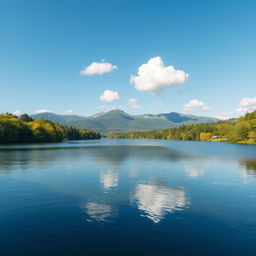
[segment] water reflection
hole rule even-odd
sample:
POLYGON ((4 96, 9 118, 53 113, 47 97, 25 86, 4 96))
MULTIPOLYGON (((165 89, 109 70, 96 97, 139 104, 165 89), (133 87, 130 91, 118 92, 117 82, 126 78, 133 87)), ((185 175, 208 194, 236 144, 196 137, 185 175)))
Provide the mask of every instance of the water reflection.
POLYGON ((85 209, 85 211, 89 217, 90 218, 86 220, 88 221, 105 222, 109 221, 109 218, 114 215, 116 214, 111 205, 103 203, 92 202, 88 202, 83 205, 82 206, 83 209, 85 209))
MULTIPOLYGON (((141 215, 146 217, 157 223, 166 217, 167 214, 172 213, 178 210, 183 210, 189 203, 185 189, 182 187, 172 187, 168 186, 163 182, 159 183, 148 181, 161 176, 163 180, 172 177, 172 180, 179 179, 179 184, 187 186, 180 181, 184 175, 184 169, 188 177, 194 178, 202 177, 207 170, 212 158, 196 154, 194 155, 175 150, 174 147, 135 145, 105 145, 101 146, 89 146, 70 148, 48 148, 34 150, 30 149, 0 150, 0 170, 3 170, 0 174, 10 173, 16 170, 28 170, 26 176, 22 176, 22 178, 45 185, 63 194, 68 194, 80 199, 79 202, 83 202, 82 207, 91 221, 104 222, 109 221, 110 218, 117 215, 119 205, 121 205, 132 202, 141 211, 141 215), (40 168, 40 172, 34 171, 40 168), (156 165, 156 169, 151 167, 156 165)), ((256 160, 243 160, 239 162, 243 168, 245 177, 256 177, 256 160)), ((237 158, 231 160, 237 164, 237 158)), ((208 178, 204 176, 204 181, 208 178)), ((200 182, 199 178, 196 182, 200 182)))
POLYGON ((139 169, 136 167, 134 167, 130 169, 128 174, 130 178, 135 178, 139 176, 139 169))
POLYGON ((240 164, 243 168, 243 175, 246 177, 252 177, 256 178, 256 161, 254 160, 245 160, 245 159, 240 161, 240 164))
POLYGON ((38 148, 16 148, 0 149, 0 167, 5 170, 22 169, 26 169, 30 167, 43 168, 48 168, 49 162, 55 164, 66 159, 72 159, 73 162, 78 161, 92 159, 96 162, 104 165, 119 166, 130 158, 142 160, 155 160, 160 159, 168 161, 177 161, 195 157, 163 146, 143 146, 135 145, 93 146, 68 147, 60 147, 52 148, 42 147, 41 149, 39 144, 38 148))
POLYGON ((204 175, 209 165, 209 161, 208 160, 198 159, 194 159, 196 160, 192 160, 186 163, 185 162, 184 168, 186 172, 187 175, 192 178, 196 178, 200 176, 204 175))
POLYGON ((156 223, 160 222, 165 216, 168 213, 172 213, 178 210, 182 210, 188 203, 185 190, 182 188, 170 188, 164 185, 152 184, 138 184, 135 189, 134 194, 132 198, 132 203, 136 204, 139 210, 143 212, 141 215, 146 217, 150 219, 156 223))
POLYGON ((111 169, 106 170, 108 171, 104 171, 100 173, 100 179, 101 185, 106 192, 111 189, 118 186, 119 177, 119 173, 115 170, 111 169))

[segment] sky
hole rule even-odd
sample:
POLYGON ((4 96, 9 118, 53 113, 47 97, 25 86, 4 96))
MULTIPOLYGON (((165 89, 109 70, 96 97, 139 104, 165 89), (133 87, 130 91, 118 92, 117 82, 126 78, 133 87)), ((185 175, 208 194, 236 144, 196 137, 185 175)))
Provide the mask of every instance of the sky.
POLYGON ((100 112, 118 108, 132 114, 176 112, 224 118, 238 116, 256 109, 256 1, 252 0, 192 0, 136 0, 100 0, 96 1, 60 0, 15 0, 0 0, 0 112, 25 113, 30 114, 49 111, 60 114, 75 114, 87 116, 100 112))

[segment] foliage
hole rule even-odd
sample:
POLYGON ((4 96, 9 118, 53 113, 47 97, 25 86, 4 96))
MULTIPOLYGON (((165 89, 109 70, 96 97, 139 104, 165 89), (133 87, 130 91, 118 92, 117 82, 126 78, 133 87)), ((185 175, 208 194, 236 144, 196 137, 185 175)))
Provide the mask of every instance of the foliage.
POLYGON ((68 140, 75 140, 92 139, 100 139, 101 137, 99 132, 96 132, 91 130, 75 128, 75 127, 64 126, 64 132, 68 140))
POLYGON ((33 117, 32 119, 28 114, 23 114, 19 116, 19 119, 24 122, 28 122, 33 121, 33 117))
POLYGON ((5 114, 0 114, 0 143, 16 143, 39 142, 59 142, 65 139, 71 140, 86 139, 100 139, 100 134, 91 130, 79 129, 71 127, 62 126, 53 122, 46 120, 42 118, 38 118, 34 120, 26 114, 22 115, 18 118, 17 116, 16 116, 9 113, 5 114))
POLYGON ((184 124, 190 125, 188 124, 211 123, 219 120, 215 118, 186 115, 181 114, 173 112, 165 114, 161 114, 153 115, 149 114, 141 115, 130 115, 121 110, 110 110, 112 111, 99 113, 89 117, 85 117, 76 115, 60 115, 52 113, 43 113, 32 115, 32 118, 42 118, 61 124, 83 129, 90 129, 98 131, 102 133, 115 133, 132 131, 141 130, 146 130, 167 129, 173 127, 178 127, 184 124))
POLYGON ((162 139, 179 140, 212 141, 227 141, 235 143, 243 143, 256 144, 256 111, 255 111, 237 119, 222 121, 215 123, 202 124, 184 125, 176 128, 172 128, 164 130, 146 131, 137 131, 125 133, 112 134, 107 137, 114 138, 147 139, 162 139))
POLYGON ((203 141, 209 141, 211 139, 212 135, 212 133, 208 132, 201 132, 200 135, 200 140, 203 141))

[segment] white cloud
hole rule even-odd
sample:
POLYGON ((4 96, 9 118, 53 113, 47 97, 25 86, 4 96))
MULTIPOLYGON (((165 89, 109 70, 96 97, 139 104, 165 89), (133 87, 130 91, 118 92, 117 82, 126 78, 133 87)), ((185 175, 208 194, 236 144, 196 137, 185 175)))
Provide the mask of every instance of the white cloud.
POLYGON ((210 108, 207 106, 206 106, 204 102, 194 99, 188 102, 188 103, 184 105, 184 111, 189 111, 193 109, 195 109, 203 111, 210 111, 210 108))
POLYGON ((64 112, 67 114, 73 114, 73 110, 71 109, 69 109, 64 112))
POLYGON ((80 72, 81 75, 87 75, 89 76, 102 74, 107 73, 119 68, 117 66, 110 64, 112 63, 102 62, 100 63, 94 62, 88 66, 86 67, 81 71, 80 72))
POLYGON ((22 114, 20 110, 17 110, 12 113, 12 114, 18 116, 22 114))
POLYGON ((102 101, 111 102, 121 99, 120 98, 117 92, 116 92, 109 90, 105 90, 103 94, 103 95, 100 96, 100 100, 102 101))
POLYGON ((219 119, 224 120, 229 119, 235 116, 235 112, 225 112, 227 113, 222 113, 216 116, 215 117, 219 119))
POLYGON ((137 104, 138 103, 138 99, 136 98, 130 98, 128 101, 129 104, 137 104))
POLYGON ((45 113, 52 112, 50 110, 42 109, 38 110, 36 110, 35 113, 37 114, 41 113, 45 113))
POLYGON ((236 112, 241 115, 243 115, 249 112, 252 112, 256 110, 256 97, 252 98, 244 98, 240 101, 239 108, 236 109, 236 112))
POLYGON ((158 57, 151 58, 146 64, 142 64, 138 69, 138 75, 134 76, 132 75, 130 79, 130 83, 134 85, 137 90, 151 93, 156 94, 168 87, 172 87, 181 85, 186 81, 189 75, 183 71, 177 70, 172 66, 165 66, 160 56, 156 56, 158 57))
POLYGON ((136 98, 130 98, 128 101, 128 105, 129 103, 130 108, 135 108, 133 109, 141 108, 141 107, 138 103, 138 99, 136 98))
POLYGON ((217 118, 222 119, 236 118, 244 115, 247 113, 248 113, 252 112, 256 110, 256 97, 252 98, 244 98, 240 101, 239 106, 235 111, 233 111, 225 113, 221 113, 221 114, 217 116, 217 118))

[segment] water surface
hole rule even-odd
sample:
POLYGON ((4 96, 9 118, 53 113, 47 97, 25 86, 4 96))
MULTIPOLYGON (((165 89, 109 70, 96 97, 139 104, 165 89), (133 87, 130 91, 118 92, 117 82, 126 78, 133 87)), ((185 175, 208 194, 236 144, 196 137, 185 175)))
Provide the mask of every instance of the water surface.
POLYGON ((54 144, 40 144, 0 146, 0 250, 2 255, 114 255, 256 255, 256 146, 238 145, 226 143, 186 142, 155 140, 100 140, 98 141, 77 141, 54 144))

